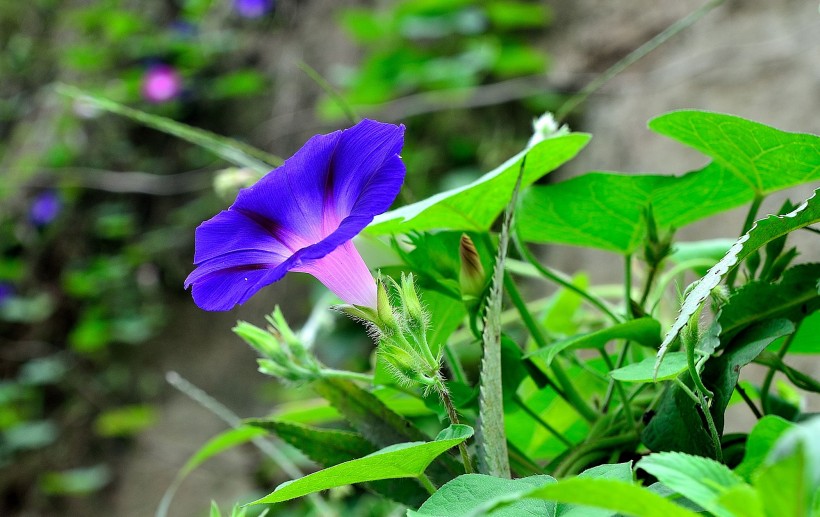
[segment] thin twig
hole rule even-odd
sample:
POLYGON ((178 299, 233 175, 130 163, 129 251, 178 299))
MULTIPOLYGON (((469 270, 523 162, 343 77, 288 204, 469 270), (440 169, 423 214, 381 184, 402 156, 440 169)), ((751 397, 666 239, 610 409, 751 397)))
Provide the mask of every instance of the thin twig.
POLYGON ((601 88, 608 82, 629 67, 659 47, 671 38, 692 25, 712 10, 722 4, 726 0, 711 0, 688 15, 678 20, 664 30, 611 66, 563 104, 557 111, 555 116, 556 120, 560 122, 591 95, 601 88))

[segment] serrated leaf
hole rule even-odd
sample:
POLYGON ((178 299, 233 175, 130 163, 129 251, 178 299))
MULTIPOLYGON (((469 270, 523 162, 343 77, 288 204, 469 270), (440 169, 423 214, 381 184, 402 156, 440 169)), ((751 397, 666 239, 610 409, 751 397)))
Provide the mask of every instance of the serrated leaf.
POLYGON ((647 358, 639 362, 628 365, 617 369, 610 372, 610 376, 615 380, 628 382, 645 383, 674 379, 687 369, 687 357, 685 352, 673 352, 668 354, 666 360, 662 363, 661 368, 655 373, 654 366, 655 361, 654 357, 647 358))
MULTIPOLYGON (((683 508, 639 485, 613 479, 587 478, 578 476, 553 483, 528 491, 508 495, 505 501, 513 501, 523 498, 535 498, 562 503, 568 503, 609 510, 628 516, 643 517, 696 517, 698 514, 683 508)), ((494 511, 489 515, 498 515, 494 511)))
POLYGON ((707 273, 688 294, 683 303, 678 316, 663 341, 657 356, 656 369, 658 369, 669 346, 700 306, 709 296, 711 292, 736 265, 750 254, 772 240, 795 230, 820 221, 820 197, 817 189, 813 196, 793 211, 782 216, 772 215, 757 221, 746 234, 739 238, 723 258, 714 266, 707 273))
POLYGON ((802 183, 820 179, 820 137, 810 134, 785 132, 762 124, 731 115, 697 110, 684 110, 664 114, 650 121, 648 125, 652 130, 701 151, 723 166, 761 195, 802 183))
POLYGON ((244 421, 245 425, 261 428, 273 432, 285 442, 298 449, 315 462, 324 466, 330 466, 361 457, 376 452, 376 447, 359 434, 353 432, 334 429, 325 429, 271 419, 249 419, 244 421))
POLYGON ((123 116, 155 129, 182 139, 208 150, 229 162, 241 167, 246 167, 262 174, 269 172, 274 166, 283 164, 283 160, 280 158, 233 139, 222 136, 163 117, 131 108, 111 100, 88 93, 72 86, 62 84, 58 86, 58 92, 74 99, 89 103, 99 109, 123 116))
POLYGON ((561 351, 568 350, 595 348, 601 348, 614 339, 626 339, 635 341, 647 347, 656 348, 660 342, 660 324, 653 318, 646 317, 623 322, 598 331, 573 337, 555 343, 530 353, 525 357, 542 357, 548 366, 561 351))
MULTIPOLYGON (((547 483, 554 483, 556 479, 546 475, 534 476, 510 480, 481 474, 469 474, 460 476, 444 485, 421 506, 418 511, 408 511, 408 517, 468 516, 476 514, 491 506, 495 500, 507 500, 510 494, 517 494, 547 483)), ((525 499, 514 502, 505 508, 492 513, 493 516, 501 517, 534 516, 546 516, 550 517, 555 515, 555 503, 525 499)))
MULTIPOLYGON (((352 381, 326 378, 312 384, 313 389, 331 403, 344 417, 347 421, 369 441, 379 447, 386 447, 397 443, 425 441, 429 438, 413 424, 393 411, 372 394, 362 389, 352 381)), ((454 476, 463 472, 463 467, 452 457, 444 454, 430 467, 430 475, 434 482, 442 484, 454 476)))
POLYGON ((422 475, 430 463, 438 456, 472 436, 473 432, 469 426, 455 425, 445 429, 434 442, 414 442, 392 445, 365 457, 343 463, 280 485, 270 494, 249 504, 275 503, 285 501, 330 488, 351 484, 388 479, 405 478, 416 478, 422 475))
POLYGON ((657 478, 660 482, 719 517, 734 517, 732 513, 720 506, 717 500, 724 491, 734 486, 740 486, 744 484, 743 480, 724 465, 711 459, 675 452, 665 452, 650 455, 642 459, 636 464, 636 468, 642 469, 657 478))
MULTIPOLYGON (((285 442, 304 453, 310 459, 324 467, 328 467, 359 458, 375 452, 376 448, 358 433, 333 429, 318 428, 271 419, 252 419, 244 421, 246 425, 262 428, 273 432, 285 442)), ((374 491, 402 504, 414 506, 422 503, 428 494, 419 484, 394 480, 384 480, 371 482, 366 485, 374 491)))
POLYGON ((547 139, 530 148, 519 153, 497 168, 465 186, 439 193, 426 199, 377 216, 366 231, 372 234, 404 233, 437 229, 486 231, 503 210, 511 196, 525 156, 528 162, 521 179, 521 188, 525 188, 571 159, 586 145, 591 137, 581 132, 547 139))

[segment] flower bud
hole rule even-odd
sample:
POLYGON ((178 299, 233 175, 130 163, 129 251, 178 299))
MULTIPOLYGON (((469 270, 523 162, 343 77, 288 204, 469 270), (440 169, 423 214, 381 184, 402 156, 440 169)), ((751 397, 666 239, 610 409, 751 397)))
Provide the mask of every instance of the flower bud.
POLYGON ((401 302, 405 315, 406 322, 409 328, 417 332, 425 332, 427 327, 427 316, 422 306, 415 288, 412 274, 401 276, 401 302))
POLYGON ((283 351, 277 338, 272 334, 247 322, 241 321, 231 330, 264 357, 280 363, 288 360, 287 357, 283 351))
POLYGON ((477 300, 483 294, 486 282, 486 274, 478 252, 471 238, 466 234, 462 234, 459 247, 459 252, 461 265, 459 279, 461 291, 463 299, 477 300))
POLYGON ((377 306, 378 326, 383 330, 399 330, 399 326, 391 307, 388 293, 380 277, 377 281, 377 306))

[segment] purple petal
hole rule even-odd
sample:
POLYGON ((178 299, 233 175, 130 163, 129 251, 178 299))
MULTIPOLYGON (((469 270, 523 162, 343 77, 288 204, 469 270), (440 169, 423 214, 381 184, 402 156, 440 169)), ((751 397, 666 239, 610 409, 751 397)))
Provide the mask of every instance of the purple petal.
POLYGON ((231 207, 199 226, 196 235, 195 271, 186 279, 185 286, 193 286, 194 299, 199 306, 208 310, 228 310, 245 301, 264 286, 281 279, 288 270, 312 274, 347 303, 375 307, 376 285, 366 265, 350 240, 372 221, 373 217, 389 208, 399 191, 405 175, 405 168, 398 155, 403 142, 404 127, 365 120, 347 130, 313 137, 293 156, 250 188, 242 190, 231 207))
MULTIPOLYGON (((239 211, 232 209, 221 212, 198 227, 195 234, 196 246, 194 263, 198 264, 218 256, 241 250, 261 250, 280 256, 282 262, 293 253, 293 249, 284 244, 276 234, 277 230, 271 223, 267 226, 261 217, 253 218, 254 214, 247 215, 239 211)), ((296 240, 289 234, 284 234, 284 238, 292 242, 296 240)), ((282 236, 282 229, 278 230, 282 236)))
POLYGON ((345 131, 334 154, 332 167, 333 171, 333 199, 335 200, 337 213, 343 218, 350 214, 358 200, 366 194, 371 194, 371 185, 374 181, 378 183, 388 182, 394 187, 378 194, 371 206, 376 210, 373 215, 387 210, 397 195, 405 174, 404 166, 398 157, 403 143, 404 126, 397 126, 365 119, 353 127, 345 131), (383 168, 390 159, 396 161, 388 171, 383 168))
POLYGON ((376 284, 370 272, 360 255, 351 241, 347 241, 320 259, 310 261, 291 269, 294 271, 308 273, 315 277, 342 300, 349 304, 376 307, 376 284))
POLYGON ((269 173, 254 185, 240 192, 230 210, 239 210, 260 215, 271 224, 316 243, 336 228, 327 228, 323 214, 331 161, 337 145, 342 135, 342 130, 330 134, 314 136, 295 154, 281 166, 269 173))

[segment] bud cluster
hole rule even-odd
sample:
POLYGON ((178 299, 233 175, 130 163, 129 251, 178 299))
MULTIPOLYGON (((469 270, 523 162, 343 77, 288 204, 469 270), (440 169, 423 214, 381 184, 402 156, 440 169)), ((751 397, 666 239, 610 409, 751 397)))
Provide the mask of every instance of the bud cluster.
POLYGON ((309 382, 322 377, 322 367, 315 357, 306 349, 301 341, 288 325, 278 305, 271 315, 266 316, 269 325, 265 330, 246 322, 239 322, 233 331, 263 356, 258 360, 259 372, 293 382, 309 382))
POLYGON ((428 315, 421 303, 414 282, 412 274, 403 274, 400 283, 390 278, 377 280, 377 305, 375 310, 366 307, 345 305, 336 308, 342 312, 367 324, 374 338, 378 343, 378 353, 396 379, 403 384, 421 384, 427 389, 432 389, 441 383, 439 372, 441 363, 441 355, 433 353, 427 340, 427 333, 430 324, 428 315))

